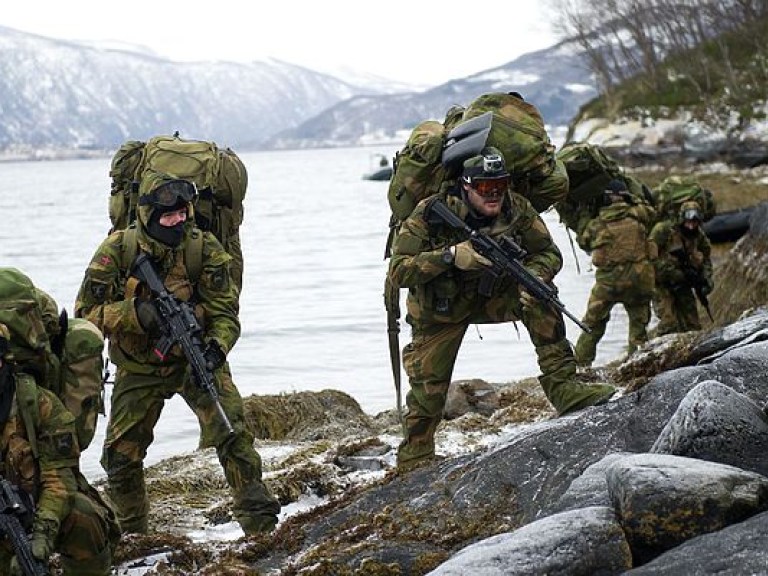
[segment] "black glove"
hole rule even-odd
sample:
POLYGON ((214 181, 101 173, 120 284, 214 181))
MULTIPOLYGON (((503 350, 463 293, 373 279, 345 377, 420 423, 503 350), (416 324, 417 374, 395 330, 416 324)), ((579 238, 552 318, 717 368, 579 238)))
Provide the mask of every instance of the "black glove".
POLYGON ((206 362, 206 367, 212 372, 223 366, 226 360, 226 356, 218 344, 215 340, 209 341, 203 354, 206 362))
POLYGON ((136 299, 136 312, 139 323, 144 332, 151 336, 159 336, 161 333, 162 318, 155 305, 152 301, 141 300, 136 299))

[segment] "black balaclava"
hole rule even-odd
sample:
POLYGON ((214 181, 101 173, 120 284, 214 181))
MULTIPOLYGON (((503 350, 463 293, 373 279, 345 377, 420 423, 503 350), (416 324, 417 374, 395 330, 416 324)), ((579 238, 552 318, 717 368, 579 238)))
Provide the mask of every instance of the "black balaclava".
POLYGON ((180 222, 173 226, 169 227, 161 225, 159 222, 160 217, 165 213, 177 211, 187 207, 187 203, 181 200, 173 206, 155 206, 153 209, 147 225, 147 232, 151 237, 168 246, 174 248, 178 247, 183 239, 185 222, 180 222))
POLYGON ((699 227, 698 225, 692 228, 685 226, 685 220, 679 227, 682 234, 685 236, 690 238, 698 235, 699 227))

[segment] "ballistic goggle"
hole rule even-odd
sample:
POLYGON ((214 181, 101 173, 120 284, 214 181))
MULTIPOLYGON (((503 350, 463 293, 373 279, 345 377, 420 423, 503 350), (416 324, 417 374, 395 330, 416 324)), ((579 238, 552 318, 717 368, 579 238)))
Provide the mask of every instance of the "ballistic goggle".
POLYGON ((686 221, 691 221, 696 220, 701 221, 701 215, 698 210, 694 208, 690 208, 683 211, 682 218, 686 221))
POLYGON ((470 185, 477 194, 483 197, 490 197, 501 196, 507 191, 509 184, 509 176, 501 176, 503 177, 485 178, 474 178, 469 185, 470 185))
POLYGON ((178 179, 169 181, 163 184, 149 193, 141 197, 139 201, 139 205, 151 205, 167 207, 175 206, 179 201, 186 202, 191 202, 197 193, 196 185, 190 181, 178 179))

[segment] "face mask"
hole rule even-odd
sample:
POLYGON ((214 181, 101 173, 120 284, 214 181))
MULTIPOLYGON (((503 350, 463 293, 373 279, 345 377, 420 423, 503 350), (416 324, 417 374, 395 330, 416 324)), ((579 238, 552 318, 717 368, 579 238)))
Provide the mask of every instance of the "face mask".
POLYGON ((147 228, 147 232, 151 237, 168 246, 174 248, 179 246, 183 238, 184 230, 184 222, 180 222, 175 225, 170 227, 164 226, 159 223, 159 219, 161 215, 158 210, 154 210, 150 218, 147 228))

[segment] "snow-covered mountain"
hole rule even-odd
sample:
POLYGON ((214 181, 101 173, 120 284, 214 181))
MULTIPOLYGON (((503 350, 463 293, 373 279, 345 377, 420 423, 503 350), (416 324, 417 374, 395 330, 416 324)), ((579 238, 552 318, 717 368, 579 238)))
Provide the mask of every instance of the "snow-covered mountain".
POLYGON ((143 139, 158 133, 171 133, 177 130, 185 137, 211 139, 221 144, 243 149, 257 147, 277 132, 297 125, 336 103, 356 95, 375 92, 371 87, 353 85, 328 75, 277 61, 247 63, 211 62, 180 63, 170 61, 132 49, 117 49, 52 39, 0 27, 0 151, 20 151, 44 148, 53 149, 107 150, 117 148, 125 139, 143 139))
POLYGON ((567 125, 584 103, 596 96, 596 91, 582 50, 573 42, 563 42, 551 48, 528 53, 502 66, 481 72, 463 79, 457 79, 425 91, 390 95, 359 95, 339 103, 296 127, 285 130, 267 141, 264 146, 272 148, 300 148, 356 145, 379 140, 404 141, 409 131, 419 122, 426 119, 442 120, 447 110, 453 105, 466 105, 479 95, 490 92, 517 91, 538 107, 550 128, 567 125))
POLYGON ((161 58, 142 47, 115 44, 62 41, 0 27, 0 155, 26 158, 41 150, 57 152, 112 151, 127 139, 145 139, 156 134, 179 131, 183 137, 212 140, 240 151, 261 148, 297 148, 358 145, 384 140, 403 141, 409 130, 427 117, 441 119, 451 104, 465 104, 484 92, 517 90, 539 107, 550 126, 565 125, 595 92, 581 53, 573 44, 561 44, 550 49, 529 53, 503 66, 450 82, 424 91, 355 71, 336 71, 334 75, 275 60, 248 63, 218 62, 176 62, 161 58))

